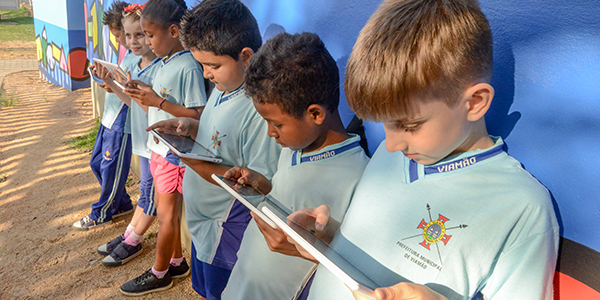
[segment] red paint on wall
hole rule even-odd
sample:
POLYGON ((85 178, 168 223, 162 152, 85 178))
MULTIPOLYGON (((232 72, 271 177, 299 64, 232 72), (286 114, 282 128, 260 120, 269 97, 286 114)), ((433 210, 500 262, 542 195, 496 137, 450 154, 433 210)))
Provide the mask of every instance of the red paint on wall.
POLYGON ((579 281, 559 272, 556 272, 554 280, 554 300, 600 300, 600 293, 579 281))

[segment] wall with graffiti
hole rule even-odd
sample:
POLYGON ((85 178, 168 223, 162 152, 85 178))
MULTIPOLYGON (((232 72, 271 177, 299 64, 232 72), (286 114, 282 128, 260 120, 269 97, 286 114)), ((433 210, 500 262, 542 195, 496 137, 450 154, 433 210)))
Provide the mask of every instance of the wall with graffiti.
POLYGON ((89 76, 87 69, 89 62, 86 55, 85 40, 85 30, 83 26, 83 5, 82 1, 64 0, 35 1, 33 7, 37 54, 39 64, 40 76, 51 83, 73 90, 81 88, 89 87, 89 76))

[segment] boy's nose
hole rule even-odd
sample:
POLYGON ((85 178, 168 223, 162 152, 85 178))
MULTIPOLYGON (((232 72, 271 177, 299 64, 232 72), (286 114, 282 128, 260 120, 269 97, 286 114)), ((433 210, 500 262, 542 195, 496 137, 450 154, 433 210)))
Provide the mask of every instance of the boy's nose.
POLYGON ((269 123, 268 126, 268 136, 270 137, 277 138, 278 136, 275 130, 274 126, 269 123))
POLYGON ((389 152, 393 152, 406 150, 408 146, 408 144, 404 138, 403 138, 398 134, 390 134, 386 131, 386 150, 389 152))

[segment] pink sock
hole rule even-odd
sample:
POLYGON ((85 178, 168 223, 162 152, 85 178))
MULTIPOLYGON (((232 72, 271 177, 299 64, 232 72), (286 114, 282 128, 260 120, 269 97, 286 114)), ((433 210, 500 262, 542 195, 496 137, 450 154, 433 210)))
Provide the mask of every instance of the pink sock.
POLYGON ((129 224, 124 234, 124 238, 127 239, 132 232, 134 232, 135 226, 133 226, 130 224, 129 224))
POLYGON ((154 269, 156 268, 152 267, 152 272, 157 278, 161 279, 167 274, 169 270, 168 268, 164 271, 158 271, 154 269))
POLYGON ((142 236, 135 233, 136 232, 131 232, 128 236, 124 241, 127 244, 132 246, 136 246, 141 242, 142 236))
POLYGON ((170 263, 170 265, 176 266, 174 267, 180 266, 184 259, 183 257, 179 258, 171 258, 170 263))

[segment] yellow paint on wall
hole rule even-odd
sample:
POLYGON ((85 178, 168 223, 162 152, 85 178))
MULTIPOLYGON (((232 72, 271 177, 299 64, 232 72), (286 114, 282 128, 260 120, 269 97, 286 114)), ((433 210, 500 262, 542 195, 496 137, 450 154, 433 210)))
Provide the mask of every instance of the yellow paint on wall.
POLYGON ((38 61, 41 61, 43 57, 43 52, 41 42, 41 38, 42 37, 38 36, 35 41, 36 45, 36 52, 38 61))
POLYGON ((98 28, 98 21, 96 16, 97 14, 96 9, 96 3, 95 1, 92 5, 90 12, 92 20, 92 26, 93 32, 92 30, 93 43, 93 47, 96 48, 98 44, 98 39, 99 35, 98 28))
POLYGON ((53 58, 56 60, 54 61, 60 62, 61 60, 61 48, 60 48, 56 45, 53 42, 52 46, 52 50, 53 58))

